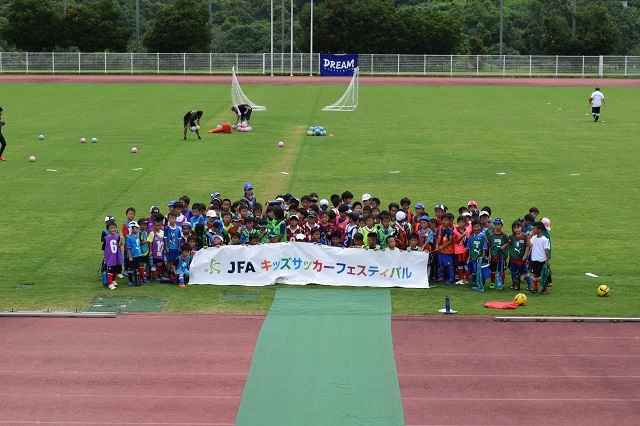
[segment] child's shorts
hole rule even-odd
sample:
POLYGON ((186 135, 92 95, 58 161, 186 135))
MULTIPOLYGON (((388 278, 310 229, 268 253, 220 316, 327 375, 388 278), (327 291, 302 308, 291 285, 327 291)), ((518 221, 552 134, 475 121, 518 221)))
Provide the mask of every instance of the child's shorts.
POLYGON ((157 265, 162 264, 164 262, 164 258, 159 258, 153 257, 152 260, 152 264, 157 265))
POLYGON ((188 276, 189 274, 189 269, 187 268, 176 268, 176 274, 181 275, 188 276))
POLYGON ((454 259, 456 267, 457 266, 465 266, 468 262, 469 256, 469 252, 467 251, 468 252, 460 253, 456 254, 454 259))
POLYGON ((477 259, 476 261, 472 260, 469 260, 468 265, 469 272, 472 274, 474 274, 479 271, 478 270, 477 259))
POLYGON ((170 249, 168 254, 166 254, 166 260, 168 261, 172 261, 176 259, 180 256, 181 253, 179 249, 170 249))
POLYGON ((438 255, 438 262, 439 266, 450 267, 448 266, 453 266, 454 262, 452 254, 448 254, 440 253, 438 255))
POLYGON ((503 258, 491 258, 490 263, 490 271, 492 272, 496 272, 499 264, 501 269, 499 270, 504 271, 505 264, 505 259, 503 258), (503 263, 500 265, 501 261, 503 263))
POLYGON ((509 270, 513 273, 517 274, 524 275, 528 273, 528 270, 526 262, 520 263, 522 264, 514 263, 513 261, 509 261, 509 270))
POLYGON ((535 276, 539 276, 545 263, 546 262, 532 261, 531 264, 532 271, 535 276))

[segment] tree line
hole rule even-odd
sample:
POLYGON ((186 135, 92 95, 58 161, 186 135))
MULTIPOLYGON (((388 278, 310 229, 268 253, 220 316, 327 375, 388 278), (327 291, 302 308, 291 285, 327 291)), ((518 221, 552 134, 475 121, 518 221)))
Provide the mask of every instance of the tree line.
MULTIPOLYGON (((640 55, 640 0, 575 0, 576 9, 574 14, 574 0, 503 0, 503 34, 500 46, 500 0, 314 0, 313 52, 377 54, 498 54, 501 46, 503 54, 566 55, 640 55)), ((44 51, 177 52, 258 53, 270 51, 270 0, 139 0, 139 31, 136 31, 136 0, 66 0, 63 12, 63 0, 0 0, 0 51, 44 51)), ((294 52, 310 52, 310 0, 289 0, 273 0, 275 52, 290 52, 290 6, 293 1, 294 52)))

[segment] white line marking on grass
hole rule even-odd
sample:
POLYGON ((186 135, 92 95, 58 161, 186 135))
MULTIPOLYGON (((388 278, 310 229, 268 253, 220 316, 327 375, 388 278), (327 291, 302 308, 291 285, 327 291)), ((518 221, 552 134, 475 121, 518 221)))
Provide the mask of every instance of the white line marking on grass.
POLYGON ((143 168, 134 168, 131 170, 136 171, 143 170, 143 168))
POLYGON ((284 175, 289 175, 289 172, 287 172, 281 171, 283 172, 279 172, 284 175))
POLYGON ((56 172, 59 170, 55 169, 46 169, 46 171, 51 172, 56 172))
POLYGON ((598 276, 590 272, 586 272, 588 273, 586 273, 584 274, 590 277, 594 277, 597 278, 598 276))
POLYGON ((388 173, 395 174, 400 173, 400 171, 398 170, 396 171, 391 171, 388 173))
POLYGON ((503 172, 498 172, 495 174, 500 175, 504 175, 507 173, 503 172))
POLYGON ((569 175, 571 176, 581 176, 581 174, 575 173, 571 174, 569 175))

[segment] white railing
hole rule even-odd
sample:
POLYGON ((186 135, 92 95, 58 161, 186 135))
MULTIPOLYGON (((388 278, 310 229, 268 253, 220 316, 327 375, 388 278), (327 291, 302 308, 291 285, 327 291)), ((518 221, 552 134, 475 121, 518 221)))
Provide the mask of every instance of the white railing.
MULTIPOLYGON (((0 52, 0 74, 147 74, 226 75, 234 65, 238 74, 291 75, 302 75, 319 74, 320 54, 297 53, 292 56, 287 53, 273 55, 273 61, 269 53, 174 53, 63 53, 0 52)), ((470 76, 551 77, 617 77, 640 76, 640 56, 545 56, 485 55, 406 55, 362 54, 359 58, 360 75, 365 76, 470 76)))

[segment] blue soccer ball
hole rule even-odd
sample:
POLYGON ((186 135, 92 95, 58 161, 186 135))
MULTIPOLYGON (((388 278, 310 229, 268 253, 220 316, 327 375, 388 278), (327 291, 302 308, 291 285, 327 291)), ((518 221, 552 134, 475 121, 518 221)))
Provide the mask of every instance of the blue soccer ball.
POLYGON ((325 130, 322 130, 321 132, 321 136, 326 136, 326 134, 327 134, 325 130))
POLYGON ((190 130, 193 132, 195 132, 197 128, 195 127, 197 126, 191 126, 190 130))
POLYGON ((320 136, 322 131, 320 129, 316 128, 314 132, 315 136, 320 136))

